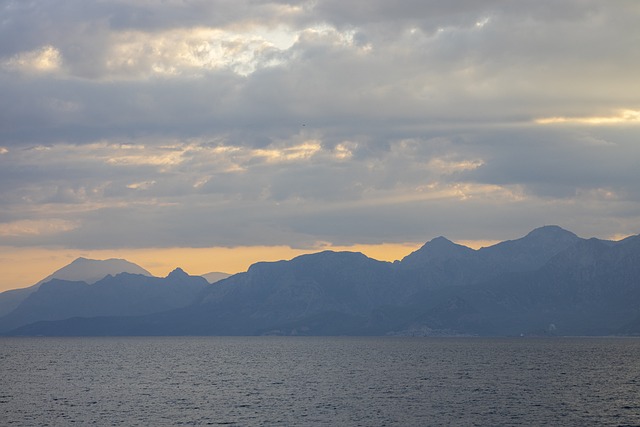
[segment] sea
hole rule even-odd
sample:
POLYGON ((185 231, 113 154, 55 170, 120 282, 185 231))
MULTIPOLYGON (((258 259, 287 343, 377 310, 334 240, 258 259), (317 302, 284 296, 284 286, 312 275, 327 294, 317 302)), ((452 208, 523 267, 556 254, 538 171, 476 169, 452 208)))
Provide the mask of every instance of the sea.
POLYGON ((211 425, 239 426, 573 426, 607 426, 640 425, 640 338, 532 338, 284 337, 182 337, 26 338, 0 338, 0 426, 67 426, 71 425, 132 426, 211 425))

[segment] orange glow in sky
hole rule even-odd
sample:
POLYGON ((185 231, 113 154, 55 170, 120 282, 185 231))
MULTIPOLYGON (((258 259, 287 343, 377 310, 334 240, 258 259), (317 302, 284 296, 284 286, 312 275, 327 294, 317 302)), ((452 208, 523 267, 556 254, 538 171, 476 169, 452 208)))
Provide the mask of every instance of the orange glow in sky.
POLYGON ((262 261, 270 261, 287 260, 302 254, 317 252, 325 249, 358 251, 363 252, 372 258, 392 261, 405 256, 420 246, 416 244, 382 244, 347 247, 331 247, 309 250, 295 249, 285 246, 268 247, 264 246, 227 248, 156 248, 105 250, 84 250, 33 248, 18 248, 0 247, 0 291, 30 286, 79 257, 95 259, 121 258, 137 264, 157 276, 165 276, 176 267, 181 267, 188 273, 193 275, 204 274, 215 271, 219 272, 234 273, 245 271, 251 264, 262 261))
MULTIPOLYGON (((0 291, 30 286, 80 257, 96 259, 122 258, 139 265, 156 276, 163 277, 178 266, 193 276, 213 272, 236 273, 246 271, 251 264, 263 261, 289 260, 299 255, 318 252, 325 250, 361 252, 374 259, 385 261, 399 260, 423 245, 415 243, 386 243, 381 244, 346 246, 330 246, 306 250, 292 248, 285 246, 259 246, 228 248, 221 247, 205 248, 158 248, 103 250, 81 250, 42 248, 22 248, 0 247, 0 291)), ((475 249, 497 243, 493 241, 462 241, 458 243, 475 249)))

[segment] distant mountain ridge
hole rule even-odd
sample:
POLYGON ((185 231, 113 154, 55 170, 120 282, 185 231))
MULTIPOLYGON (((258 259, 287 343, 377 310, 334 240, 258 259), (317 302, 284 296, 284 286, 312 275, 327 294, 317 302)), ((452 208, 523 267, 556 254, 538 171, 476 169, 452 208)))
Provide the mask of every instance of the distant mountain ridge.
POLYGON ((153 275, 145 269, 133 263, 123 259, 112 258, 104 260, 98 260, 79 257, 67 265, 61 268, 37 283, 37 285, 50 281, 52 279, 57 279, 71 281, 83 281, 89 284, 92 284, 102 279, 108 275, 114 275, 122 273, 138 274, 148 276, 153 275))
POLYGON ((534 269, 541 266, 551 258, 562 251, 582 240, 577 235, 558 226, 545 226, 533 230, 525 236, 519 239, 505 241, 492 246, 480 249, 479 251, 483 256, 485 260, 494 260, 501 263, 509 263, 510 269, 524 271, 534 269))
POLYGON ((123 272, 148 276, 153 276, 148 271, 137 265, 126 260, 113 258, 104 260, 97 260, 79 257, 67 265, 57 270, 34 285, 26 288, 10 290, 0 293, 0 317, 4 316, 12 311, 25 299, 32 293, 36 291, 42 284, 48 282, 53 279, 76 281, 83 281, 89 284, 95 283, 108 275, 115 275, 123 272))
POLYGON ((80 281, 53 279, 43 284, 26 298, 10 313, 0 318, 0 332, 5 331, 34 322, 58 320, 77 317, 114 316, 129 316, 160 312, 185 306, 193 302, 197 295, 210 285, 204 278, 188 275, 178 267, 165 278, 150 277, 142 274, 120 273, 114 276, 108 275, 94 284, 80 281))
MULTIPOLYGON (((618 242, 582 238, 557 226, 546 226, 534 230, 521 238, 474 250, 440 237, 432 240, 402 260, 391 263, 374 260, 360 253, 327 251, 298 257, 285 261, 253 264, 245 273, 236 274, 212 285, 205 285, 189 304, 164 311, 125 317, 115 314, 108 314, 29 323, 12 330, 10 334, 73 335, 461 335, 597 335, 640 333, 640 236, 633 236, 618 242)), ((186 286, 196 279, 179 270, 165 279, 181 279, 186 286)), ((126 276, 127 286, 139 286, 140 276, 126 276)))

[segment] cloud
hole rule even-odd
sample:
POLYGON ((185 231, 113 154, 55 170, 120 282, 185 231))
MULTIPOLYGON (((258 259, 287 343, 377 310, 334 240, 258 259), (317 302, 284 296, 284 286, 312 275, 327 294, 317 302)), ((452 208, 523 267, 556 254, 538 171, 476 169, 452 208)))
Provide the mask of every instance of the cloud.
MULTIPOLYGON (((640 177, 634 165, 631 131, 627 140, 602 135, 600 140, 581 138, 562 131, 542 134, 534 129, 528 135, 520 131, 477 133, 472 137, 396 140, 373 152, 368 145, 349 141, 333 144, 321 138, 308 139, 303 135, 257 149, 235 145, 224 139, 214 142, 191 140, 182 143, 170 140, 154 145, 99 142, 93 144, 43 147, 4 154, 15 169, 3 169, 2 200, 31 221, 42 221, 51 216, 67 218, 77 226, 63 234, 36 236, 29 234, 11 235, 11 244, 56 244, 77 245, 84 248, 116 247, 124 242, 130 247, 178 245, 185 246, 291 245, 302 248, 314 247, 320 240, 346 246, 355 242, 373 244, 421 240, 431 232, 461 239, 483 239, 478 224, 493 228, 504 226, 500 233, 513 238, 503 216, 507 215, 536 226, 536 215, 554 222, 566 221, 579 226, 577 211, 620 216, 640 201, 632 183, 640 177), (41 165, 38 171, 21 180, 15 174, 29 165, 41 165), (335 156, 348 145, 350 158, 335 156)), ((632 217, 624 221, 627 228, 633 225, 632 217)))
POLYGON ((62 65, 62 60, 60 52, 53 46, 48 45, 32 51, 23 52, 3 61, 2 66, 9 70, 14 70, 26 73, 52 73, 60 70, 62 65))
POLYGON ((11 118, 13 132, 4 135, 20 140, 73 138, 83 140, 135 134, 217 135, 241 128, 262 135, 302 125, 331 127, 355 134, 369 131, 369 127, 413 128, 418 132, 434 127, 456 127, 478 123, 498 125, 526 122, 546 117, 591 117, 606 108, 638 109, 627 90, 635 81, 633 48, 619 39, 635 34, 624 8, 603 8, 592 2, 573 3, 553 7, 559 15, 551 17, 543 7, 527 2, 519 8, 492 3, 455 2, 456 6, 410 2, 401 8, 376 2, 341 5, 329 2, 289 5, 265 2, 253 7, 200 3, 156 7, 153 3, 135 4, 123 2, 98 7, 92 2, 62 2, 62 10, 78 7, 54 32, 37 21, 35 12, 16 16, 36 27, 37 44, 10 57, 37 49, 44 43, 53 43, 64 59, 66 78, 43 76, 17 89, 11 75, 3 83, 12 99, 20 96, 22 108, 9 103, 0 106, 11 118), (75 107, 75 116, 49 106, 57 104, 75 107), (91 21, 92 34, 80 29, 91 21), (269 11, 261 19, 256 10, 269 11), (343 21, 352 16, 349 26, 343 21))
POLYGON ((56 235, 73 230, 78 226, 72 222, 61 219, 49 219, 45 220, 21 220, 0 224, 0 236, 6 237, 37 236, 47 236, 56 235))
POLYGON ((563 123, 561 124, 569 123, 593 125, 635 123, 640 123, 640 111, 630 110, 620 110, 617 114, 609 116, 581 117, 553 117, 537 119, 534 121, 539 124, 556 124, 563 123))
POLYGON ((283 63, 285 59, 281 52, 293 43, 297 36, 286 29, 271 29, 267 28, 251 29, 251 32, 237 32, 215 28, 200 28, 174 29, 158 33, 147 33, 139 31, 126 31, 113 36, 109 47, 105 54, 104 78, 141 79, 157 76, 183 76, 194 77, 201 76, 208 71, 219 69, 228 70, 241 76, 246 76, 261 68, 277 66, 283 63))
POLYGON ((595 1, 538 2, 408 1, 397 4, 379 0, 333 1, 218 1, 166 2, 61 0, 56 2, 4 2, 0 8, 0 174, 0 223, 4 230, 33 229, 39 233, 6 233, 7 244, 93 247, 290 245, 311 248, 324 241, 342 245, 416 242, 440 234, 463 240, 509 238, 543 223, 559 223, 590 236, 637 232, 640 204, 637 134, 638 104, 636 90, 638 11, 633 2, 615 0, 615 7, 595 1), (69 221, 72 227, 37 226, 53 220, 69 221))

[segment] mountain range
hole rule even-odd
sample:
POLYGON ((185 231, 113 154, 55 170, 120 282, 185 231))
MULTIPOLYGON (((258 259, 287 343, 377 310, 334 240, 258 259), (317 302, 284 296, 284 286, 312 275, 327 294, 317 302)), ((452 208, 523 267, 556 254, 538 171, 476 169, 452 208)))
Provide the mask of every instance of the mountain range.
POLYGON ((471 335, 494 336, 545 335, 603 335, 640 333, 640 236, 632 236, 620 241, 585 239, 557 226, 545 226, 532 231, 524 237, 476 250, 454 243, 443 237, 435 238, 401 260, 392 263, 374 260, 356 252, 323 252, 300 256, 288 261, 256 263, 246 271, 211 284, 201 277, 188 275, 179 268, 164 278, 154 278, 139 274, 124 273, 106 277, 92 284, 55 278, 41 285, 10 312, 0 318, 0 332, 13 335, 407 335, 428 336, 471 335))
POLYGON ((113 275, 124 272, 149 276, 152 274, 138 265, 122 259, 95 260, 79 257, 68 265, 56 271, 32 286, 25 288, 9 290, 0 294, 0 317, 9 313, 15 309, 24 300, 31 294, 39 289, 42 284, 55 279, 74 281, 83 281, 88 284, 95 283, 109 274, 113 275))

